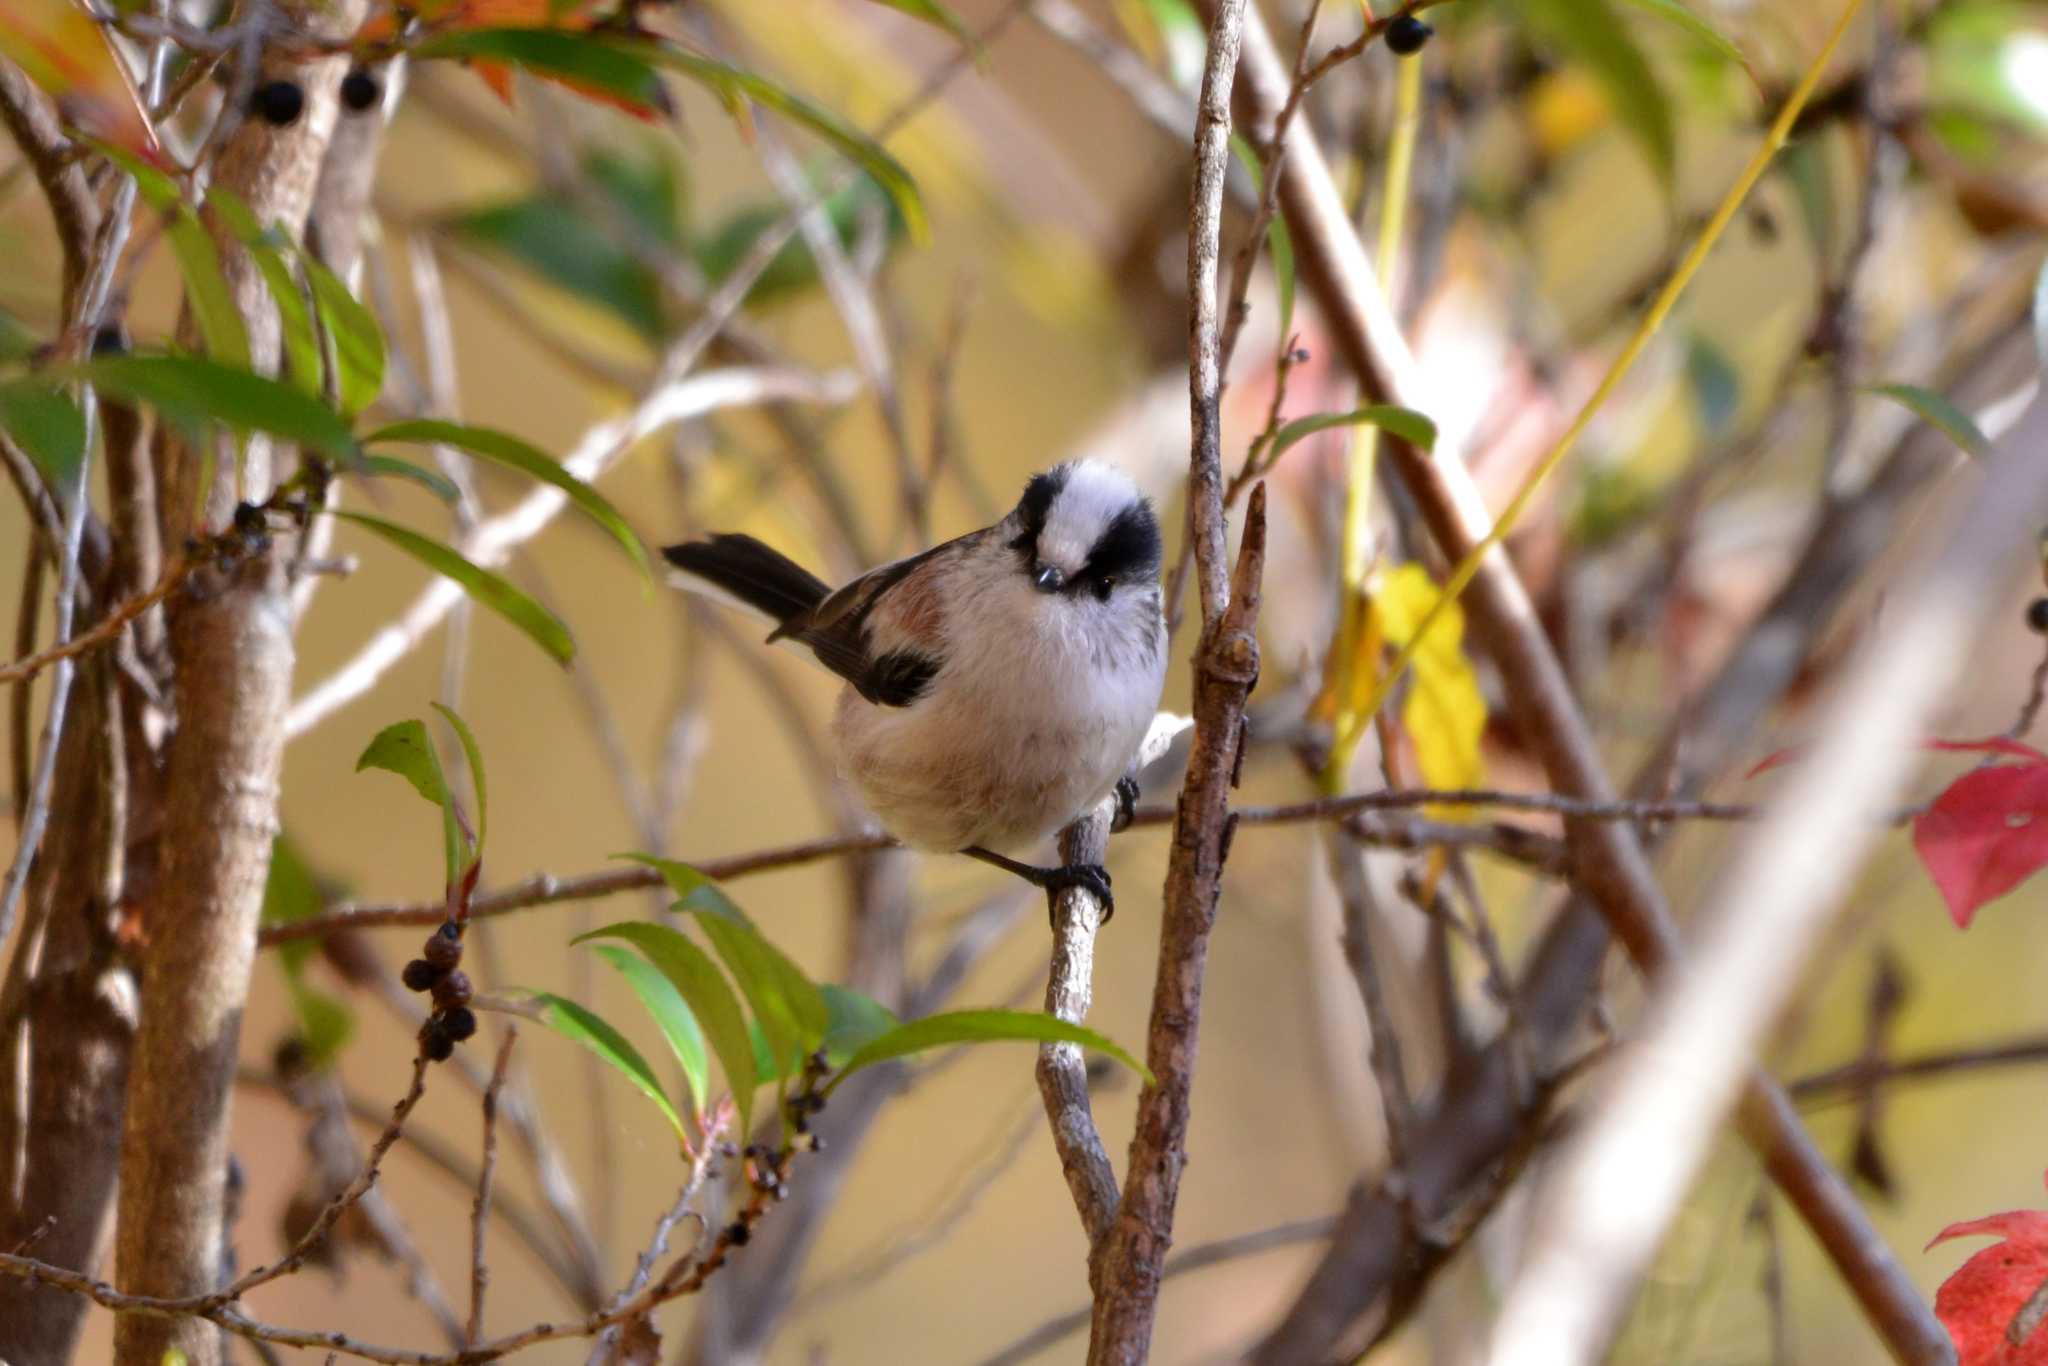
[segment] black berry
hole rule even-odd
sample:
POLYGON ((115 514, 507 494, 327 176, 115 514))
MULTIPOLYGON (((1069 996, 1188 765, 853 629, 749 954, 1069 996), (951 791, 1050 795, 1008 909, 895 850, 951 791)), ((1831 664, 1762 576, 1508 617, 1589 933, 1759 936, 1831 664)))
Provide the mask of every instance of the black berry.
POLYGON ((117 355, 126 353, 130 348, 130 341, 124 327, 118 323, 104 324, 95 331, 91 352, 94 356, 117 355))
POLYGON ((2037 633, 2048 634, 2048 597, 2041 597, 2033 600, 2027 608, 2026 618, 2029 628, 2037 633))
POLYGON ((358 67, 349 71, 344 78, 340 88, 340 95, 344 107, 351 111, 360 113, 369 109, 377 103, 381 95, 380 81, 366 69, 358 67))
POLYGON ((454 1041, 449 1035, 440 1017, 432 1017, 420 1028, 419 1041, 423 1054, 432 1061, 439 1062, 448 1060, 454 1052, 454 1041))
POLYGON ((726 1234, 727 1242, 734 1247, 745 1246, 750 1240, 750 1227, 743 1222, 736 1221, 728 1229, 726 1234))
POLYGON ((417 992, 429 991, 441 979, 444 970, 423 959, 414 959, 409 962, 402 971, 402 983, 410 990, 417 992))
POLYGON ((456 1007, 444 1011, 440 1017, 443 1033, 451 1040, 459 1043, 473 1036, 478 1028, 475 1014, 467 1007, 456 1007))
POLYGON ((445 1009, 467 1005, 471 998, 472 988, 470 980, 465 973, 457 968, 448 972, 432 985, 432 993, 435 1006, 445 1009))
POLYGON ((423 945, 422 955, 427 962, 442 970, 452 969, 460 963, 462 948, 459 928, 452 922, 445 922, 423 945))
POLYGON ((304 107, 304 92, 298 84, 285 80, 275 80, 260 85, 252 92, 251 103, 252 111, 272 125, 282 127, 292 124, 300 117, 304 107))
POLYGON ((1404 14, 1392 19, 1385 32, 1385 40, 1391 52, 1403 56, 1413 55, 1422 49, 1434 32, 1431 26, 1410 14, 1404 14))

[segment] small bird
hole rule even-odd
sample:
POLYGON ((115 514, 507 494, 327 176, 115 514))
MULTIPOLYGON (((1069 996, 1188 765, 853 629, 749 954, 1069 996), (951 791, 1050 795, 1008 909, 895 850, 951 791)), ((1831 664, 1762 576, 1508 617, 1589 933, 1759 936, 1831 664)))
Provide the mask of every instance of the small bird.
POLYGON ((1104 463, 1082 459, 1033 476, 1015 508, 998 523, 863 574, 836 591, 777 551, 745 534, 720 534, 664 549, 681 586, 763 614, 775 624, 768 641, 794 640, 846 681, 831 728, 842 768, 887 831, 914 848, 960 852, 1005 869, 1054 894, 1067 886, 1085 886, 1113 910, 1109 873, 1098 863, 1037 867, 998 852, 1033 847, 1114 792, 1120 826, 1128 822, 1138 792, 1130 770, 1158 706, 1166 667, 1166 637, 1159 580, 1162 546, 1156 513, 1126 474, 1104 463))

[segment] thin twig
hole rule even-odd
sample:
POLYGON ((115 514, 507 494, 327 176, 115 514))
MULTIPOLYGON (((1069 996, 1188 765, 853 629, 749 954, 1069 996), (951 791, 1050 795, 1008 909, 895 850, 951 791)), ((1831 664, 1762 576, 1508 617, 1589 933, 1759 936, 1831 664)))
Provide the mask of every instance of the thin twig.
POLYGON ((28 680, 54 664, 71 660, 114 642, 128 625, 166 599, 180 587, 193 568, 193 561, 178 559, 168 568, 153 587, 118 604, 110 614, 90 628, 74 637, 64 638, 46 650, 0 667, 0 685, 28 680))
POLYGON ((511 1054, 518 1037, 516 1027, 507 1027, 503 1034, 489 1084, 482 1099, 482 1153, 471 1220, 471 1304, 464 1340, 466 1345, 473 1345, 481 1339, 485 1297, 489 1276, 485 1247, 497 1153, 498 1100, 506 1079, 511 1054))

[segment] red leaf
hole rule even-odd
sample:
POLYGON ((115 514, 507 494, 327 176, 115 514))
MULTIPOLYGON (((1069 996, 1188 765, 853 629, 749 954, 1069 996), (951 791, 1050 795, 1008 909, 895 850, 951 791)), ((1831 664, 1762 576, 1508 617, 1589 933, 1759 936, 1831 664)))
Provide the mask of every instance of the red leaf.
POLYGON ((1912 824, 1914 848, 1941 893, 1958 928, 1967 928, 1979 907, 2011 890, 2048 862, 2048 760, 1977 768, 1956 779, 1912 824))
POLYGON ((2018 1325, 2025 1334, 2017 1345, 2007 1337, 2016 1318, 2048 1281, 2048 1211, 2018 1210, 1950 1225, 1928 1243, 1929 1249, 1952 1238, 1995 1235, 2004 1241, 1975 1253, 1942 1284, 1935 1298, 1935 1311, 1957 1347, 1959 1366, 2048 1366, 2048 1323, 2036 1312, 2034 1325, 2018 1325))

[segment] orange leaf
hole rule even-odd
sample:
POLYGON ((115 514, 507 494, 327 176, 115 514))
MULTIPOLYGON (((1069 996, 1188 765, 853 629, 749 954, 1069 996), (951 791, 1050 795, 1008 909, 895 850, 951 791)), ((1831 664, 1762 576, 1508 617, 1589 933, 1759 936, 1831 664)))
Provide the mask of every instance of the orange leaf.
POLYGON ((63 120, 110 143, 154 158, 158 149, 131 75, 97 23, 72 0, 0 0, 0 54, 12 60, 56 102, 63 120))

